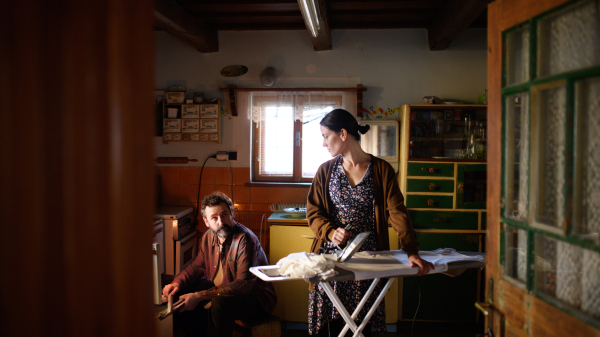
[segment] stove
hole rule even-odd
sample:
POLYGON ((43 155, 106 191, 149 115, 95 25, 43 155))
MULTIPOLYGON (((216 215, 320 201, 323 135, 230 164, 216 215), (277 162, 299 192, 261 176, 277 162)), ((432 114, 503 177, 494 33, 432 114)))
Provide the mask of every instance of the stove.
POLYGON ((196 223, 194 219, 193 207, 165 206, 161 206, 156 209, 155 217, 163 220, 164 226, 164 243, 165 265, 165 274, 170 275, 176 275, 195 259, 198 251, 198 238, 200 234, 196 229, 196 223))

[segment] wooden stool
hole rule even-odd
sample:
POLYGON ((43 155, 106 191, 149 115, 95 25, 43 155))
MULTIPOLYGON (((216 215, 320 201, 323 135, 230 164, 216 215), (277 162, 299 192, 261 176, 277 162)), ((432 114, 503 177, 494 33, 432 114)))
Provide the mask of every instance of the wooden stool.
POLYGON ((234 330, 233 337, 281 337, 281 326, 280 319, 276 316, 270 315, 262 319, 257 320, 245 321, 236 320, 234 330))

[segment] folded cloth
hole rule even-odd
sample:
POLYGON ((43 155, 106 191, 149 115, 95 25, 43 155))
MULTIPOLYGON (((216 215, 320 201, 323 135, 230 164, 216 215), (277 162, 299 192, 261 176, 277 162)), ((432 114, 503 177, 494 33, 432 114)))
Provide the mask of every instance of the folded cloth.
POLYGON ((299 253, 293 253, 279 260, 276 264, 280 267, 279 274, 283 276, 309 278, 313 277, 320 273, 324 273, 334 269, 335 265, 334 263, 337 259, 336 254, 321 254, 321 255, 310 253, 301 252, 299 253))
MULTIPOLYGON (((357 253, 349 260, 345 262, 336 262, 337 267, 352 271, 355 275, 355 280, 359 280, 407 275, 414 275, 418 273, 419 266, 409 267, 407 254, 401 250, 394 250, 392 251, 365 251, 357 253)), ((419 256, 434 265, 434 269, 430 270, 429 274, 446 272, 448 269, 448 263, 463 261, 474 261, 485 262, 485 253, 471 252, 464 252, 460 253, 451 248, 442 248, 432 251, 420 251, 419 256)))

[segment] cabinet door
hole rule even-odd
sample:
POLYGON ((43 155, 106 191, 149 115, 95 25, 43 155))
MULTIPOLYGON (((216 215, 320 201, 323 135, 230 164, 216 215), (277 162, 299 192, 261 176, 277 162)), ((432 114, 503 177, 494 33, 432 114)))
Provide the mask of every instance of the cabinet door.
POLYGON ((456 209, 485 209, 487 196, 486 192, 487 180, 487 168, 485 164, 459 164, 457 167, 456 209))
MULTIPOLYGON (((415 318, 416 311, 416 320, 450 321, 459 322, 475 322, 477 318, 475 303, 481 295, 481 272, 477 269, 469 269, 460 275, 455 277, 440 274, 436 275, 405 277, 403 279, 402 319, 411 320, 415 318)), ((438 248, 452 247, 459 251, 479 251, 480 234, 474 234, 423 233, 419 233, 418 238, 421 245, 421 250, 434 250, 438 248)))

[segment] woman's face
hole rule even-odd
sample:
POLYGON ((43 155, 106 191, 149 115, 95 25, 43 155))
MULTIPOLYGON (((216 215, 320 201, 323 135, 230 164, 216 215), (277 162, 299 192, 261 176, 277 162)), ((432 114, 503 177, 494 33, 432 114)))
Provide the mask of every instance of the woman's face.
POLYGON ((327 148, 330 153, 332 157, 334 157, 342 153, 342 151, 345 145, 345 131, 343 128, 339 134, 322 125, 320 127, 321 133, 323 137, 323 146, 327 148))

